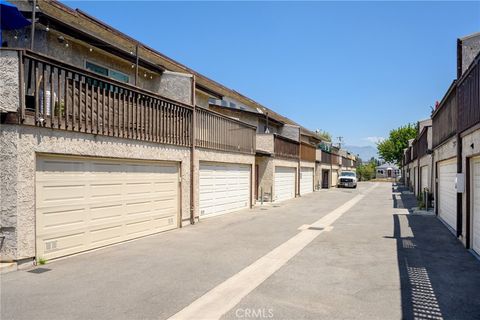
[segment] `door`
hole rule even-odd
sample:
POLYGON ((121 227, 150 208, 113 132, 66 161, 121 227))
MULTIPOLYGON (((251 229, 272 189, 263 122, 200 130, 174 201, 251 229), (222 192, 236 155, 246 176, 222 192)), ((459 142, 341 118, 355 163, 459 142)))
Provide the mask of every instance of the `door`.
POLYGON ((337 170, 333 170, 332 173, 332 186, 337 186, 338 178, 338 172, 337 170))
POLYGON ((314 170, 313 168, 305 167, 301 167, 300 186, 300 194, 305 194, 313 192, 314 178, 314 170))
POLYGON ((280 201, 290 199, 295 197, 296 168, 292 167, 283 167, 279 166, 275 168, 274 188, 275 196, 275 200, 280 201))
POLYGON ((472 159, 471 166, 471 190, 472 194, 471 197, 472 201, 471 212, 471 246, 474 251, 478 254, 480 254, 480 157, 472 159))
POLYGON ((42 156, 37 159, 36 178, 36 245, 38 258, 51 259, 175 228, 178 224, 179 204, 179 182, 178 165, 174 163, 152 162, 73 157, 42 156))
POLYGON ((200 164, 199 183, 199 206, 200 216, 216 215, 230 212, 250 207, 250 165, 205 162, 200 164))
POLYGON ((448 161, 443 161, 438 163, 438 216, 454 230, 456 230, 456 197, 455 180, 456 176, 457 168, 456 160, 450 160, 448 161))
POLYGON ((425 188, 429 188, 429 170, 428 166, 422 166, 420 170, 421 178, 420 183, 421 181, 420 188, 420 192, 424 193, 425 188))
POLYGON ((322 170, 322 188, 329 188, 329 170, 322 170))
POLYGON ((392 171, 393 170, 389 169, 387 171, 387 177, 390 178, 392 177, 392 171))

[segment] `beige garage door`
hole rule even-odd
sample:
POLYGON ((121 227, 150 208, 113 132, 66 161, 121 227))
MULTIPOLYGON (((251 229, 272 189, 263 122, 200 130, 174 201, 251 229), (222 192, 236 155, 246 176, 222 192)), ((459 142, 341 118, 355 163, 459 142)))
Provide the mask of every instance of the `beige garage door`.
POLYGON ((178 165, 173 163, 114 160, 94 158, 43 156, 37 159, 36 182, 36 244, 38 258, 51 259, 175 228, 178 224, 179 200, 178 181, 178 165))
POLYGON ((250 203, 250 166, 241 164, 213 163, 200 163, 199 180, 199 207, 201 216, 214 215, 222 214, 246 208, 248 208, 250 203))
POLYGON ((449 225, 452 229, 456 230, 456 214, 457 210, 456 205, 456 195, 455 183, 457 168, 456 160, 448 160, 437 163, 438 169, 438 214, 441 219, 449 225))

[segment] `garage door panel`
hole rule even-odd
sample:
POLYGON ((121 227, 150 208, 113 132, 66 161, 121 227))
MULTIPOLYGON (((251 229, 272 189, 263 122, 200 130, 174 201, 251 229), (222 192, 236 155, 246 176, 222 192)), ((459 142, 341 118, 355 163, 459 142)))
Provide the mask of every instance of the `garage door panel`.
POLYGON ((178 169, 176 165, 157 162, 139 162, 135 164, 126 160, 106 160, 67 158, 60 160, 41 157, 37 162, 36 188, 37 234, 37 256, 48 259, 91 249, 101 246, 131 239, 136 237, 175 228, 177 224, 178 206, 178 169), (72 171, 80 178, 72 180, 72 171), (80 169, 87 170, 78 175, 80 169))
POLYGON ((199 175, 199 193, 200 215, 219 214, 230 212, 244 208, 248 208, 250 201, 250 165, 230 164, 201 163, 199 175))
POLYGON ((480 254, 480 158, 474 158, 472 161, 472 200, 473 200, 471 213, 472 225, 472 230, 471 228, 472 236, 472 249, 478 254, 480 254))
POLYGON ((280 166, 275 168, 274 189, 275 193, 275 197, 277 201, 287 200, 295 197, 296 172, 296 167, 282 167, 280 166))
POLYGON ((438 213, 441 219, 447 223, 452 229, 456 230, 456 198, 455 181, 457 168, 456 167, 456 162, 449 161, 441 163, 443 162, 438 163, 439 178, 438 179, 438 202, 439 204, 438 213))
POLYGON ((302 167, 301 169, 300 186, 300 193, 303 194, 314 192, 313 191, 314 172, 313 168, 306 167, 302 167))

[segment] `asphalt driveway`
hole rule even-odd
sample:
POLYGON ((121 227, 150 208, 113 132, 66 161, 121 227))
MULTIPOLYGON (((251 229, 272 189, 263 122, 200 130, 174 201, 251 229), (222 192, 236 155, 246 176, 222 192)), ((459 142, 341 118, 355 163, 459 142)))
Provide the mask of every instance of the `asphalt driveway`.
POLYGON ((240 273, 273 250, 299 234, 305 226, 328 216, 339 207, 362 194, 366 195, 336 220, 328 232, 323 232, 252 291, 247 293, 238 304, 225 314, 224 318, 327 319, 413 319, 415 315, 436 319, 479 319, 480 310, 480 262, 467 252, 435 217, 410 215, 392 199, 392 186, 385 183, 373 188, 371 183, 363 183, 356 190, 338 189, 317 192, 300 198, 270 206, 207 219, 196 225, 53 262, 44 266, 45 272, 37 273, 22 271, 1 275, 1 319, 164 319, 173 316, 227 280, 240 273))

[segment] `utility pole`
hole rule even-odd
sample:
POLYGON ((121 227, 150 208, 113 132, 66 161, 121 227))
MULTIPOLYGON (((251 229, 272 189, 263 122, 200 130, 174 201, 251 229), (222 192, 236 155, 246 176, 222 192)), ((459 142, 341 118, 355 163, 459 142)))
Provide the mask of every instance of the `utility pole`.
POLYGON ((340 148, 341 150, 341 147, 343 142, 343 138, 344 137, 341 136, 337 137, 339 150, 340 148))

